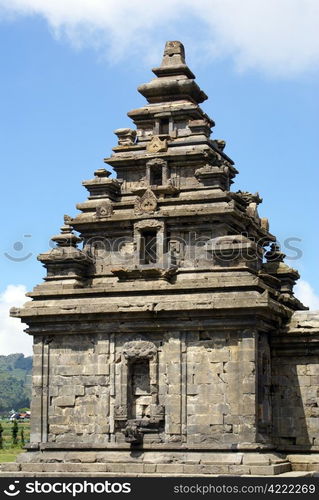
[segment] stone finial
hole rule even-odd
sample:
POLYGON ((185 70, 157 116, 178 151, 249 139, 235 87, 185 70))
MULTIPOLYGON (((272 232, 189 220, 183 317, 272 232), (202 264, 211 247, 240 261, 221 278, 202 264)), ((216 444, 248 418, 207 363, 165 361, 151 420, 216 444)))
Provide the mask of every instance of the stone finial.
POLYGON ((122 128, 114 130, 114 134, 118 136, 118 144, 121 146, 125 146, 132 145, 135 143, 136 135, 136 130, 128 128, 122 128))
POLYGON ((200 103, 207 99, 207 95, 201 90, 195 81, 195 76, 185 62, 185 51, 182 43, 178 41, 168 41, 166 43, 162 62, 161 66, 151 69, 158 79, 154 79, 150 82, 139 86, 138 91, 147 99, 149 103, 159 103, 168 102, 184 99, 188 99, 192 102, 200 103))
POLYGON ((286 256, 281 250, 279 245, 276 241, 276 243, 272 243, 270 246, 270 249, 267 253, 266 251, 265 258, 266 258, 268 262, 283 262, 286 256))
POLYGON ((247 205, 248 206, 253 203, 254 203, 257 205, 261 204, 263 200, 259 195, 259 193, 258 192, 254 193, 254 194, 247 191, 242 191, 240 190, 236 192, 247 205))
POLYGON ((167 41, 165 46, 162 63, 161 62, 161 67, 166 66, 170 66, 174 65, 185 64, 185 50, 183 44, 179 41, 167 41))
POLYGON ((58 235, 53 236, 51 239, 52 241, 56 242, 58 247, 76 247, 77 245, 81 240, 81 238, 80 238, 74 234, 73 234, 72 230, 69 225, 63 225, 61 228, 61 233, 58 235))
POLYGON ((224 140, 216 139, 215 141, 219 150, 223 151, 225 149, 226 143, 224 140))
POLYGON ((111 173, 111 172, 104 168, 101 168, 94 171, 94 173, 95 177, 102 178, 106 178, 110 177, 111 173))
POLYGON ((69 225, 71 224, 73 219, 72 218, 72 217, 66 214, 64 216, 64 225, 69 225))

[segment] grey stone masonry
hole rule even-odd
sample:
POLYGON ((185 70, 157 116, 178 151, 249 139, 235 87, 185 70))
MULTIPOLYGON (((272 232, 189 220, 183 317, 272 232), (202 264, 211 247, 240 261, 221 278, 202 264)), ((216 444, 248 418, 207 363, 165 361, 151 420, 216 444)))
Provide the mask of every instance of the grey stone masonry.
POLYGON ((284 262, 284 256, 269 229, 268 220, 258 215, 259 194, 231 190, 232 181, 238 172, 225 152, 225 141, 211 137, 214 122, 199 105, 207 99, 185 61, 184 47, 179 41, 166 42, 162 64, 153 70, 155 78, 137 89, 148 100, 145 105, 128 113, 135 126, 115 130, 117 144, 105 163, 114 168, 115 176, 105 168, 96 169, 93 179, 82 182, 89 194, 88 199, 78 204, 76 217, 65 215, 61 233, 52 238, 57 246, 37 257, 48 272, 43 282, 28 294, 32 299, 19 309, 13 308, 10 314, 28 324, 27 333, 34 337, 31 443, 16 465, 2 465, 1 471, 40 474, 83 472, 95 473, 176 474, 277 474, 291 470, 291 463, 305 463, 287 459, 287 452, 295 457, 304 451, 318 453, 319 386, 318 315, 311 315, 294 295, 293 286, 300 275, 284 262))

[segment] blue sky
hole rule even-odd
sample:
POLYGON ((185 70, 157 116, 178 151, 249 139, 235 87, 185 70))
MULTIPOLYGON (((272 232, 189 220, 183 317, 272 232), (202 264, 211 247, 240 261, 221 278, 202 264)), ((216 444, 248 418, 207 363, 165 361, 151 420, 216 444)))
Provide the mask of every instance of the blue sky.
POLYGON ((318 84, 319 52, 318 36, 312 25, 316 2, 304 0, 309 12, 304 20, 299 2, 285 0, 256 2, 265 8, 263 16, 282 15, 282 40, 272 24, 260 19, 250 0, 243 1, 248 11, 238 14, 235 35, 233 22, 234 0, 226 0, 227 8, 221 9, 219 0, 210 0, 217 7, 210 25, 200 8, 208 5, 206 0, 196 2, 196 9, 186 0, 183 18, 177 18, 176 0, 170 2, 173 12, 170 17, 148 9, 143 14, 147 29, 141 37, 141 20, 127 18, 127 27, 116 3, 110 2, 107 12, 101 11, 101 2, 78 0, 78 14, 72 10, 73 2, 47 1, 47 11, 35 0, 0 0, 0 44, 2 75, 0 82, 0 122, 3 210, 1 254, 0 354, 21 349, 29 353, 30 343, 21 334, 14 336, 18 321, 6 319, 8 306, 23 302, 24 287, 29 290, 43 279, 44 270, 36 258, 37 254, 48 249, 50 237, 58 232, 65 214, 76 215, 75 204, 86 199, 86 191, 81 185, 82 180, 91 178, 95 169, 103 166, 103 157, 108 156, 116 142, 113 129, 130 125, 126 112, 143 104, 144 100, 135 90, 138 85, 152 78, 151 68, 160 62, 165 40, 178 39, 185 43, 187 63, 195 73, 199 84, 209 97, 202 107, 216 122, 214 137, 227 140, 226 153, 233 158, 239 171, 234 188, 260 193, 264 201, 259 210, 261 216, 269 218, 271 231, 283 245, 286 238, 298 238, 296 245, 302 252, 302 259, 286 261, 301 272, 303 285, 298 292, 313 307, 319 308, 319 287, 317 202, 318 84), (310 35, 296 46, 296 20, 310 35), (112 31, 109 23, 120 18, 122 25, 112 31), (253 26, 260 21, 260 31, 253 26))

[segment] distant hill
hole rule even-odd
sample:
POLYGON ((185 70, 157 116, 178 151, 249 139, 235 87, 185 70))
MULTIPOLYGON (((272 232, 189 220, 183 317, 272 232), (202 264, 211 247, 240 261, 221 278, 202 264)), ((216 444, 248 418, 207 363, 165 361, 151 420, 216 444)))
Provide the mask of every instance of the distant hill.
POLYGON ((31 388, 32 356, 25 357, 24 354, 18 353, 16 354, 11 354, 6 356, 2 355, 0 357, 0 415, 6 415, 11 409, 18 410, 22 408, 30 406, 31 388))

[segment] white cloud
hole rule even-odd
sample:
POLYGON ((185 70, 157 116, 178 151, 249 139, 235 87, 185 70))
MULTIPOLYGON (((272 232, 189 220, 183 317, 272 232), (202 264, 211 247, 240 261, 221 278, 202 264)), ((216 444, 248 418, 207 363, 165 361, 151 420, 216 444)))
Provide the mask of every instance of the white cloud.
POLYGON ((153 58, 155 47, 157 53, 164 40, 180 38, 197 53, 198 57, 204 54, 206 58, 231 56, 240 70, 251 68, 278 76, 293 76, 319 67, 319 33, 318 29, 319 7, 319 0, 164 0, 160 2, 120 0, 0 0, 0 12, 3 16, 15 14, 20 15, 40 15, 45 18, 57 36, 65 36, 77 47, 92 46, 107 54, 108 59, 114 61, 136 56, 145 59, 153 58), (199 50, 205 48, 201 55, 199 50))
POLYGON ((304 280, 300 280, 294 289, 294 291, 296 296, 304 305, 308 306, 310 310, 314 310, 319 309, 319 297, 314 291, 314 290, 308 282, 304 280))
POLYGON ((22 305, 27 301, 27 297, 25 296, 26 288, 24 285, 14 285, 10 284, 0 296, 0 355, 5 355, 13 353, 23 353, 27 355, 32 355, 32 338, 22 331, 27 326, 20 322, 20 320, 14 318, 10 318, 9 313, 10 308, 14 306, 18 307, 22 305))

